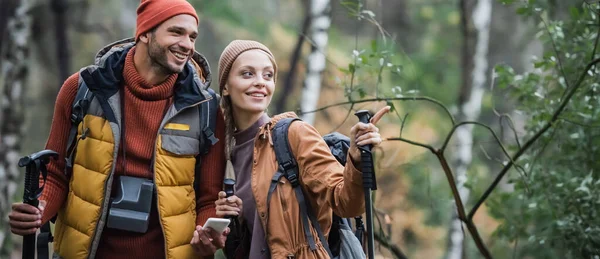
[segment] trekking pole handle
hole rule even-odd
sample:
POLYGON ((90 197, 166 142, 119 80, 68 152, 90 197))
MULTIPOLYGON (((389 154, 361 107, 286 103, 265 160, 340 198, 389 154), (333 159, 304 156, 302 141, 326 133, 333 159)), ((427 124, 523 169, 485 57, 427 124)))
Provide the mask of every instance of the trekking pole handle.
POLYGON ((226 197, 230 197, 234 195, 234 190, 235 180, 229 178, 225 178, 227 179, 224 179, 224 192, 226 193, 226 197))
MULTIPOLYGON (((234 186, 236 181, 233 179, 229 178, 225 178, 223 183, 224 185, 224 191, 226 194, 226 198, 230 197, 234 195, 234 186)), ((238 224, 237 216, 228 215, 224 217, 227 218, 231 220, 229 226, 231 230, 232 231, 234 231, 239 237, 240 231, 238 224)))
MULTIPOLYGON (((235 180, 229 178, 225 178, 223 183, 224 185, 224 191, 226 194, 226 198, 230 197, 234 195, 234 190, 235 180)), ((228 215, 224 217, 226 218, 233 219, 237 217, 229 215, 228 215)))
POLYGON ((41 194, 41 190, 39 186, 39 182, 40 170, 45 169, 46 164, 50 163, 50 158, 58 159, 58 153, 54 151, 50 150, 43 150, 36 153, 23 157, 19 160, 18 165, 26 168, 23 202, 38 207, 38 199, 41 194))
MULTIPOLYGON (((372 151, 372 145, 364 145, 358 147, 361 152, 361 167, 363 175, 363 185, 365 189, 376 190, 377 188, 373 162, 372 151)), ((358 118, 360 122, 367 124, 369 123, 372 116, 370 112, 366 110, 358 110, 355 114, 358 118)))
MULTIPOLYGON (((360 110, 355 113, 355 114, 358 118, 360 123, 361 122, 369 125, 372 114, 367 110, 360 110)), ((368 144, 370 145, 359 146, 359 149, 362 151, 371 152, 372 145, 368 144)))
MULTIPOLYGON (((19 167, 25 167, 26 169, 24 186, 23 203, 36 207, 40 204, 38 199, 42 192, 43 186, 41 189, 39 185, 40 177, 40 171, 42 171, 45 181, 46 173, 46 164, 50 162, 50 158, 58 159, 58 153, 51 150, 44 150, 21 158, 18 163, 19 167)), ((36 243, 36 233, 32 234, 26 235, 23 238, 23 246, 22 259, 35 259, 36 243)))

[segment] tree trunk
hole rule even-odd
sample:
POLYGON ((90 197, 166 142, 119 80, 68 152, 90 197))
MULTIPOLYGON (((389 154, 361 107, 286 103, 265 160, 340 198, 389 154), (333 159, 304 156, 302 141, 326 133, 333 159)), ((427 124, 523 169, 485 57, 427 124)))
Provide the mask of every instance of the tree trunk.
MULTIPOLYGON (((463 28, 465 44, 472 42, 470 38, 475 37, 475 47, 471 63, 466 60, 463 61, 463 83, 458 104, 458 118, 462 121, 474 121, 478 119, 481 109, 483 95, 485 91, 486 77, 488 69, 488 52, 492 4, 492 0, 478 0, 472 12, 471 18, 475 33, 469 33, 468 12, 463 14, 463 28)), ((469 189, 464 186, 467 180, 467 171, 472 161, 473 137, 473 125, 466 125, 456 129, 456 145, 455 156, 453 164, 457 186, 462 200, 466 204, 469 197, 469 189)), ((447 259, 459 259, 463 258, 464 250, 464 233, 462 229, 462 223, 458 218, 456 210, 454 210, 449 232, 448 237, 449 242, 447 254, 447 259)), ((461 1, 461 9, 463 12, 468 9, 465 0, 461 1)), ((466 46, 463 51, 469 52, 470 46, 466 46)), ((470 57, 463 52, 463 59, 470 57)))
MULTIPOLYGON (((302 53, 302 47, 304 43, 306 35, 310 26, 311 18, 309 8, 304 4, 305 8, 305 17, 302 26, 301 31, 298 37, 294 50, 290 59, 290 67, 285 79, 282 92, 275 103, 275 114, 281 113, 285 111, 287 102, 292 95, 291 93, 293 92, 297 74, 297 66, 300 61, 302 53)), ((308 1, 302 1, 303 3, 308 1)))
POLYGON ((0 258, 7 258, 12 250, 10 230, 7 224, 7 216, 19 185, 22 181, 22 175, 17 165, 20 156, 21 142, 25 114, 24 105, 24 96, 28 71, 29 44, 28 44, 31 33, 32 18, 29 13, 30 7, 30 1, 22 0, 17 3, 14 15, 7 19, 6 37, 3 37, 3 48, 0 52, 0 85, 3 90, 0 104, 0 258))
MULTIPOLYGON (((331 8, 329 0, 311 0, 309 6, 312 20, 309 32, 310 38, 313 44, 307 62, 307 74, 304 83, 300 108, 302 113, 309 111, 315 110, 317 105, 320 94, 322 80, 321 75, 325 68, 326 64, 325 50, 328 42, 328 32, 331 22, 330 12, 331 8)), ((313 125, 315 114, 313 113, 302 115, 302 119, 307 122, 313 125)))
POLYGON ((8 19, 13 16, 14 11, 17 3, 17 0, 2 0, 0 11, 0 50, 2 49, 7 27, 8 19))
POLYGON ((59 76, 59 86, 67 79, 71 72, 70 67, 70 51, 69 42, 67 34, 68 29, 67 22, 67 17, 66 15, 68 7, 66 0, 52 0, 51 6, 55 17, 55 27, 56 47, 58 64, 59 76))

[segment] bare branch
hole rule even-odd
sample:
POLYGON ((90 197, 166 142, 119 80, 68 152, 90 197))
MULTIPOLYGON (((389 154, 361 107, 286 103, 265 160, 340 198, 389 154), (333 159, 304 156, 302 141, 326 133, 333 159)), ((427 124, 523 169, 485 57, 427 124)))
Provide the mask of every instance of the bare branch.
POLYGON ((583 127, 590 128, 600 128, 600 124, 587 124, 568 119, 569 118, 559 117, 560 120, 576 125, 583 127))
POLYGON ((477 229, 472 220, 473 219, 467 219, 465 210, 464 205, 459 193, 454 176, 450 167, 446 159, 443 154, 443 150, 438 150, 435 154, 439 161, 448 180, 455 202, 457 210, 458 218, 466 224, 468 229, 471 234, 474 241, 480 252, 483 256, 487 258, 492 258, 480 235, 479 234, 477 229))
POLYGON ((409 113, 406 113, 406 114, 402 120, 402 122, 400 132, 399 137, 402 137, 402 133, 406 122, 409 115, 409 113))
POLYGON ((377 232, 373 234, 375 238, 378 243, 386 248, 393 254, 395 258, 400 259, 407 259, 408 257, 401 251, 399 247, 391 242, 388 238, 384 237, 381 233, 377 232))
MULTIPOLYGON (((441 152, 444 152, 455 130, 459 127, 465 125, 476 125, 484 128, 488 130, 492 135, 497 143, 500 147, 503 152, 508 159, 511 159, 511 157, 499 138, 495 132, 488 126, 484 124, 477 122, 472 122, 468 121, 466 122, 462 122, 454 126, 453 128, 448 135, 441 149, 440 148, 441 152)), ((513 159, 510 163, 514 163, 513 159)))
POLYGON ((337 131, 348 119, 352 111, 355 104, 353 103, 352 103, 350 108, 349 108, 347 113, 343 121, 331 131, 337 131))
POLYGON ((563 67, 561 58, 555 41, 552 34, 551 35, 550 30, 547 23, 544 18, 540 15, 539 16, 540 19, 544 25, 546 30, 549 35, 551 42, 551 44, 556 55, 558 68, 561 74, 564 78, 565 79, 566 89, 565 93, 567 93, 569 88, 570 88, 569 81, 567 77, 563 67))
MULTIPOLYGON (((591 59, 592 61, 595 57, 595 56, 600 37, 597 36, 594 43, 594 47, 592 52, 591 59)), ((593 8, 589 8, 591 11, 596 13, 597 19, 598 30, 597 31, 597 35, 600 35, 600 16, 593 8)), ((586 5, 587 3, 590 7, 592 5, 586 1, 586 5)))
MULTIPOLYGON (((492 98, 492 110, 495 115, 499 117, 499 122, 501 131, 503 131, 502 123, 505 118, 509 121, 509 127, 512 131, 518 148, 521 148, 521 145, 516 128, 515 128, 513 119, 508 114, 504 113, 500 113, 497 109, 496 104, 494 100, 494 98, 492 98)), ((492 72, 490 87, 490 91, 493 95, 494 92, 495 82, 496 77, 495 75, 495 71, 492 72)))
POLYGON ((385 140, 392 141, 400 141, 408 143, 413 145, 418 146, 425 148, 429 150, 433 153, 437 153, 436 152, 435 148, 429 145, 413 141, 400 137, 396 138, 388 138, 385 140))
POLYGON ((506 120, 510 123, 508 125, 512 132, 518 148, 520 149, 521 147, 521 145, 516 128, 513 120, 511 116, 507 114, 500 114, 499 121, 499 123, 502 130, 502 123, 505 119, 506 120))
MULTIPOLYGON (((520 180, 522 180, 525 187, 526 192, 529 193, 529 185, 526 180, 527 180, 527 174, 526 169, 521 166, 517 164, 515 166, 520 170, 518 170, 521 174, 523 179, 520 180)), ((482 145, 479 145, 480 149, 486 158, 490 160, 495 161, 504 166, 505 162, 495 158, 492 158, 487 152, 482 145)))
POLYGON ((549 140, 545 142, 540 150, 534 157, 531 163, 529 174, 531 175, 539 157, 543 154, 550 143, 552 139, 553 139, 561 125, 560 126, 560 122, 559 125, 555 126, 552 130, 551 136, 547 139, 549 140))
POLYGON ((361 100, 342 102, 325 106, 312 111, 301 112, 300 114, 314 113, 320 111, 328 109, 334 107, 346 105, 351 104, 371 102, 384 102, 396 100, 403 101, 425 101, 433 103, 443 109, 450 119, 452 123, 452 125, 456 125, 454 117, 448 109, 439 101, 429 97, 417 96, 413 97, 399 97, 379 98, 363 99, 361 100))

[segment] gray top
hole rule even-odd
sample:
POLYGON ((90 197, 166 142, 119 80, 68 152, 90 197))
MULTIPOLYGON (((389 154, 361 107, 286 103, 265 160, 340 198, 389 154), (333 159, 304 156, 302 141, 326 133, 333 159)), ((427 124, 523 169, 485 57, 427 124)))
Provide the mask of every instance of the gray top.
POLYGON ((236 140, 236 144, 232 152, 231 160, 235 171, 236 178, 235 195, 242 199, 243 203, 242 220, 247 226, 251 234, 251 244, 248 258, 256 259, 270 259, 270 254, 264 231, 256 207, 256 203, 252 192, 251 183, 252 166, 255 138, 261 126, 270 121, 269 116, 265 114, 246 130, 233 134, 236 140))

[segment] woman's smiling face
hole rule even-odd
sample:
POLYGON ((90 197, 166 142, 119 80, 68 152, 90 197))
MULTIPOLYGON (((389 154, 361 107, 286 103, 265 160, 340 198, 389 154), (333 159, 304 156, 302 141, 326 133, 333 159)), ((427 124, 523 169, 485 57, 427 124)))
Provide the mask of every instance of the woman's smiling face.
POLYGON ((275 69, 271 60, 267 54, 261 50, 255 49, 246 51, 239 55, 232 65, 223 93, 224 96, 230 96, 233 112, 239 116, 260 114, 264 112, 270 104, 275 87, 274 79, 275 69))

